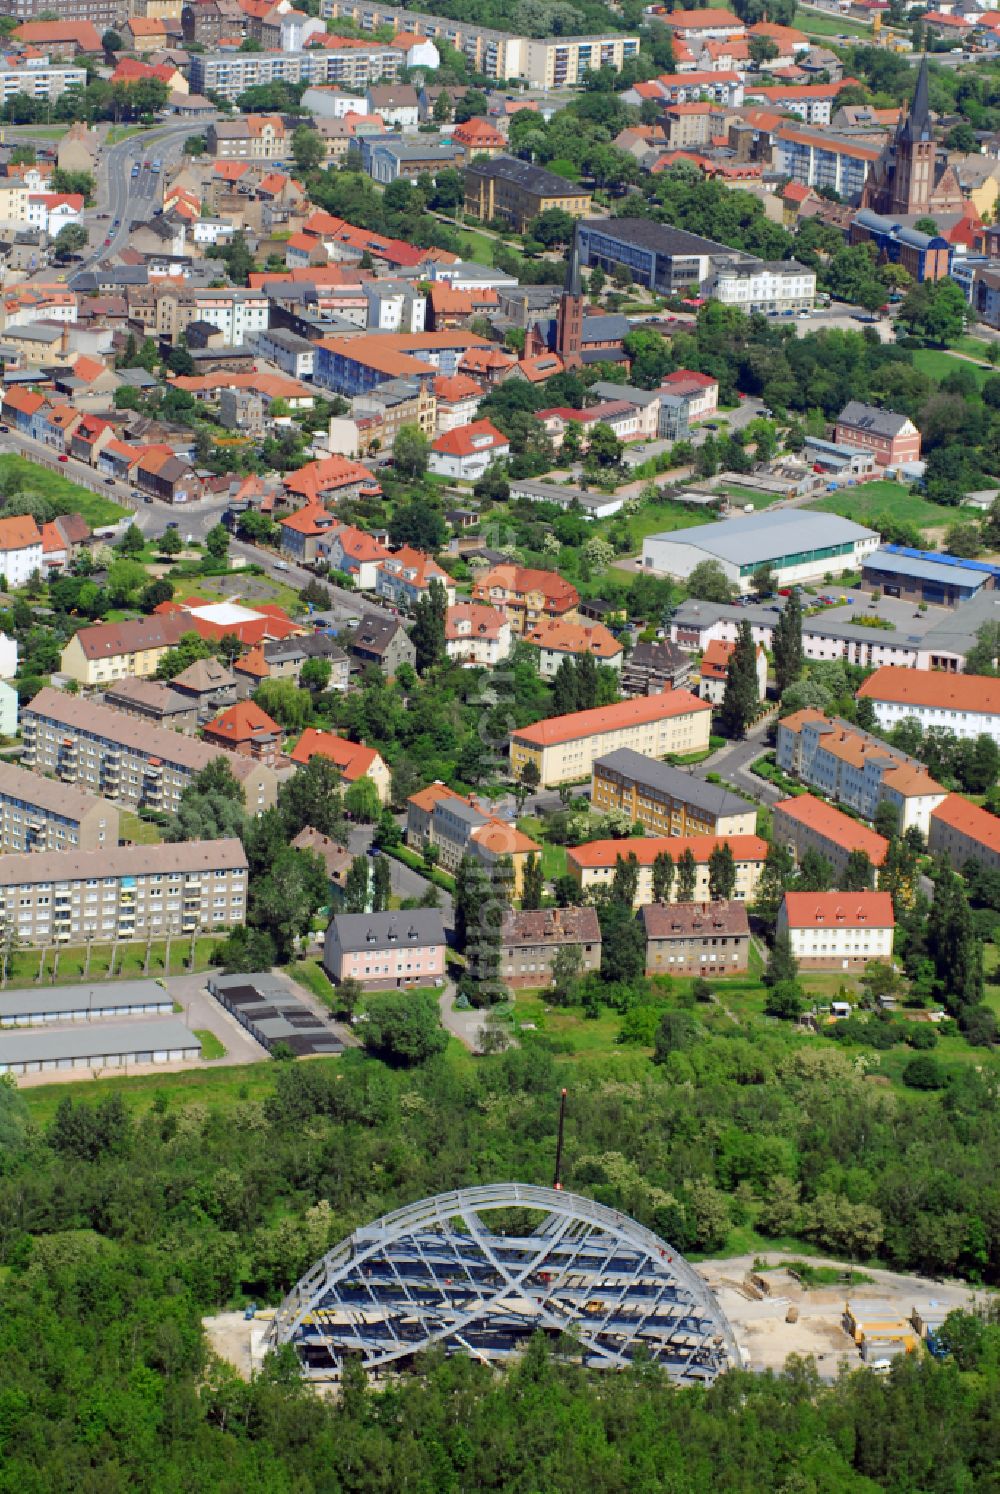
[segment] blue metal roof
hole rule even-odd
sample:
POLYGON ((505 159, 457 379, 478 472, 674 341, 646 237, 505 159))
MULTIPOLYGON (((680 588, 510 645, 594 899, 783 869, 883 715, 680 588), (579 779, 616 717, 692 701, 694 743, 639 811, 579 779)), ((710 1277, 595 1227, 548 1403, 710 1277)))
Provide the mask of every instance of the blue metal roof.
POLYGON ((931 552, 890 544, 880 548, 864 559, 865 568, 911 576, 918 579, 955 585, 963 585, 962 571, 975 573, 964 578, 964 585, 983 585, 989 577, 1000 578, 1000 567, 988 563, 936 552, 931 552))

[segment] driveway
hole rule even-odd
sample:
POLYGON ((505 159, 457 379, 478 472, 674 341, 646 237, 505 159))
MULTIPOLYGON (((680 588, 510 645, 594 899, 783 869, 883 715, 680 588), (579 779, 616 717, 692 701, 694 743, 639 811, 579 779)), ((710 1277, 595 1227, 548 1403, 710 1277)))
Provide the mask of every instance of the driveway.
POLYGON ((192 1030, 209 1030, 216 1036, 226 1049, 226 1056, 213 1062, 220 1066, 241 1065, 269 1060, 269 1054, 208 991, 206 985, 209 972, 169 978, 164 983, 173 1000, 183 1008, 183 1021, 192 1030))

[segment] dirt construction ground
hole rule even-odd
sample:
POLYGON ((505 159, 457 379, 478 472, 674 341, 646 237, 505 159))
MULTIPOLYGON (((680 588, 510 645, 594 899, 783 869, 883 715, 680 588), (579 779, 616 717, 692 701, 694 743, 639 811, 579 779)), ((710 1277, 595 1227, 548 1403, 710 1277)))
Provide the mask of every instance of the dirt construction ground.
MULTIPOLYGON (((847 1266, 836 1261, 809 1259, 813 1266, 840 1266, 845 1274, 844 1286, 805 1289, 787 1270, 773 1269, 762 1273, 771 1294, 756 1301, 745 1291, 744 1278, 754 1265, 755 1257, 747 1256, 701 1263, 696 1267, 715 1294, 733 1329, 749 1369, 779 1371, 790 1354, 815 1357, 821 1376, 831 1380, 837 1377, 841 1361, 858 1368, 861 1362, 858 1349, 841 1324, 846 1302, 864 1304, 864 1300, 895 1303, 899 1317, 908 1320, 914 1308, 935 1302, 948 1309, 969 1306, 976 1295, 972 1289, 959 1282, 944 1282, 867 1267, 863 1274, 872 1280, 860 1285, 847 1285, 847 1266), (788 1323, 784 1320, 790 1306, 798 1308, 798 1322, 788 1323)), ((758 1257, 772 1267, 795 1258, 781 1252, 758 1257)))

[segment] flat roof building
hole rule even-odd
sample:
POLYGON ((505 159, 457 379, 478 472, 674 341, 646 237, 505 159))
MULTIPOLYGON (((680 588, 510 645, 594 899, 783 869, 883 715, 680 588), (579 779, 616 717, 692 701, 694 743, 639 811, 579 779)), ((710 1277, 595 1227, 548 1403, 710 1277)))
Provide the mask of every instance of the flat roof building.
POLYGON ((654 836, 727 835, 754 834, 756 829, 756 806, 720 785, 712 784, 677 767, 654 760, 630 749, 619 749, 599 758, 594 764, 591 800, 596 812, 623 810, 654 836))
POLYGON ((745 258, 742 252, 678 228, 643 218, 621 217, 588 219, 579 225, 577 236, 581 265, 591 268, 598 267, 609 273, 620 267, 627 268, 636 283, 667 295, 694 286, 700 287, 714 275, 717 269, 745 258))
POLYGON ((981 561, 894 545, 884 545, 865 559, 862 572, 862 585, 880 590, 887 596, 933 605, 955 607, 977 596, 981 591, 998 589, 1000 567, 981 561))
POLYGON ((743 592, 751 591, 754 573, 764 565, 776 574, 779 586, 821 580, 825 576, 860 569, 866 557, 880 546, 878 533, 837 515, 799 509, 769 510, 761 513, 647 536, 643 542, 642 567, 649 572, 685 578, 703 561, 717 561, 728 578, 743 592))
POLYGON ((283 980, 268 973, 255 974, 213 975, 208 982, 208 990, 262 1047, 272 1054, 279 1047, 288 1049, 294 1057, 338 1056, 345 1046, 329 1024, 301 1001, 283 980))
POLYGON ((137 1016, 168 1015, 173 1012, 173 999, 162 984, 151 979, 20 989, 6 989, 0 992, 0 1027, 15 1027, 128 1018, 137 1016))
POLYGON ((651 758, 704 751, 709 745, 711 706, 681 688, 653 696, 636 697, 611 705, 555 717, 514 731, 511 735, 511 772, 518 779, 530 761, 537 767, 541 787, 589 779, 596 759, 623 746, 651 758))
POLYGON ((86 1022, 63 1030, 0 1031, 0 1073, 21 1077, 40 1073, 87 1070, 98 1071, 144 1065, 197 1060, 201 1055, 201 1042, 179 1018, 173 1016, 125 1023, 86 1022))
POLYGON ((0 762, 0 849, 6 852, 92 850, 117 846, 119 837, 119 810, 105 799, 82 791, 68 784, 44 777, 10 762, 0 762))

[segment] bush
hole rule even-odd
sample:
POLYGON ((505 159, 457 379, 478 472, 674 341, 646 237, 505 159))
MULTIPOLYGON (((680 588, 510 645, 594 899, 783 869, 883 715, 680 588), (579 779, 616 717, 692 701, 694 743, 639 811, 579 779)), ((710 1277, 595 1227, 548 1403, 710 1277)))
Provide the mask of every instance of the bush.
POLYGON ((914 1026, 911 1031, 907 1033, 906 1041, 911 1048, 921 1051, 933 1049, 937 1044, 938 1039, 936 1031, 928 1024, 920 1024, 914 1026))
POLYGON ((437 1004, 433 996, 425 992, 393 992, 374 998, 369 1006, 363 1030, 364 1044, 367 1050, 388 1063, 402 1067, 418 1064, 443 1051, 448 1041, 447 1034, 440 1024, 437 1004))
POLYGON ((910 1060, 903 1069, 902 1080, 907 1087, 919 1090, 931 1091, 942 1088, 946 1081, 944 1073, 938 1061, 933 1057, 922 1055, 910 1060))

